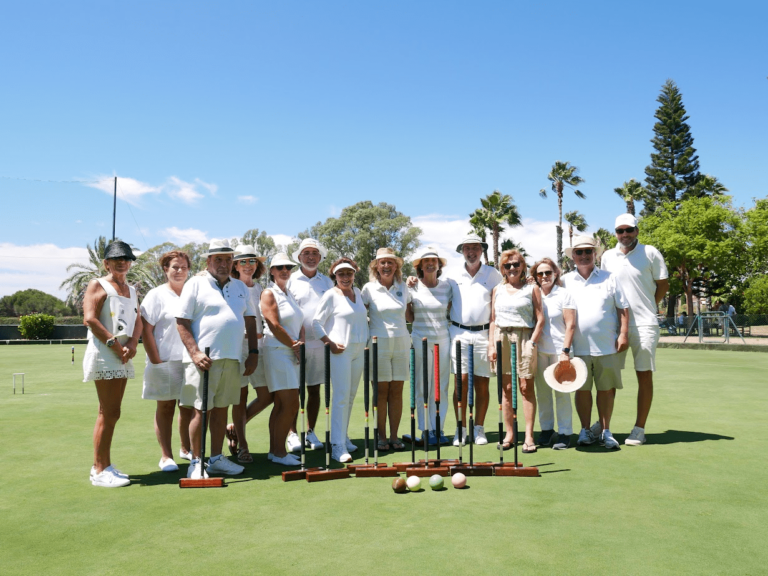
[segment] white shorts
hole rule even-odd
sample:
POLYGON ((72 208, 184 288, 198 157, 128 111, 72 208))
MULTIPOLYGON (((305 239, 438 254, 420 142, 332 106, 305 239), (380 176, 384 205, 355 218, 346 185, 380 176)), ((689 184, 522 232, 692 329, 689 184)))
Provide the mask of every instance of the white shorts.
POLYGON ((293 350, 284 346, 276 347, 268 346, 263 348, 261 356, 265 363, 265 370, 268 388, 269 392, 273 392, 292 389, 299 390, 299 365, 293 350))
POLYGON ((267 385, 266 374, 264 368, 263 348, 259 348, 260 355, 256 370, 249 376, 244 376, 245 368, 245 360, 247 359, 249 350, 247 340, 246 338, 243 345, 243 358, 241 361, 240 371, 241 377, 241 388, 245 387, 249 384, 255 389, 259 387, 266 387, 267 385))
MULTIPOLYGON (((410 336, 400 336, 402 337, 384 338, 377 338, 378 347, 378 382, 404 381, 409 379, 409 353, 411 342, 410 336)), ((373 361, 371 358, 371 368, 373 361)))
POLYGON ((635 367, 635 371, 655 371, 655 355, 660 335, 660 329, 658 325, 652 325, 648 326, 629 326, 629 342, 633 355, 635 367))
POLYGON ((587 366, 588 371, 586 383, 578 391, 591 391, 593 384, 597 391, 607 391, 613 389, 623 389, 621 374, 624 363, 624 354, 615 353, 610 355, 598 356, 585 356, 577 355, 577 357, 583 360, 587 366))
POLYGON ((461 370, 462 374, 468 374, 469 358, 469 344, 473 344, 474 376, 489 378, 491 375, 491 369, 490 362, 488 358, 488 331, 473 332, 461 329, 454 326, 450 326, 451 345, 452 370, 455 375, 457 371, 456 350, 456 341, 461 342, 461 370))
POLYGON ((180 399, 184 380, 184 368, 181 360, 163 362, 159 364, 153 364, 147 360, 144 372, 142 398, 159 401, 175 401, 180 399))
MULTIPOLYGON (((229 406, 239 404, 240 398, 240 361, 232 359, 219 359, 212 361, 212 365, 209 370, 208 395, 207 408, 225 408, 229 406)), ((181 396, 181 405, 187 407, 193 407, 201 411, 203 404, 203 372, 192 362, 184 363, 184 383, 181 396)))
POLYGON ((308 386, 314 386, 324 384, 325 380, 325 371, 324 346, 319 347, 305 348, 305 384, 308 386))

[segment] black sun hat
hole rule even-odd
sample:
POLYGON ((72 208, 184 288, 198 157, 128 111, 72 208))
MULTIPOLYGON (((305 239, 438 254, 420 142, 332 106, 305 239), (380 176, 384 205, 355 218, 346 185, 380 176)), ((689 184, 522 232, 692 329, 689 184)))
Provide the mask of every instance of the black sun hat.
POLYGON ((105 251, 104 260, 109 259, 126 258, 135 261, 136 258, 132 251, 131 247, 127 243, 117 240, 119 241, 114 241, 108 245, 105 251))

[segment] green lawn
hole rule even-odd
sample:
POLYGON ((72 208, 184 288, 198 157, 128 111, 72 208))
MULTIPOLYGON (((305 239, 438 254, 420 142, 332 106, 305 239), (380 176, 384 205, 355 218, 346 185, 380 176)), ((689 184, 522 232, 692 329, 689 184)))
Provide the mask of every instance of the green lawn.
MULTIPOLYGON (((266 413, 248 424, 255 462, 225 489, 179 490, 178 475, 158 472, 159 452, 153 430, 154 402, 141 401, 141 379, 130 380, 113 447, 113 461, 133 478, 131 487, 111 490, 92 487, 87 479, 92 460, 91 434, 97 407, 94 385, 81 383, 83 346, 77 346, 75 367, 70 364, 70 346, 1 346, 0 351, 0 428, 2 435, 0 487, 0 574, 57 574, 256 573, 402 573, 641 574, 766 574, 768 561, 766 431, 768 354, 659 349, 656 394, 649 427, 649 445, 608 453, 597 447, 556 452, 547 449, 520 459, 526 464, 540 466, 541 478, 469 478, 470 489, 395 495, 388 479, 352 479, 318 483, 282 483, 278 468, 266 462, 266 413), (12 394, 11 373, 25 371, 27 394, 12 394)), ((619 393, 612 429, 621 443, 633 425, 636 385, 633 372, 626 371, 624 391, 619 393)), ((362 388, 349 435, 356 440, 363 437, 362 388)), ((490 445, 477 450, 477 460, 497 459, 493 432, 490 445)), ((495 404, 491 407, 486 429, 496 430, 495 404)), ((385 461, 403 461, 407 454, 387 454, 385 461)), ((309 463, 320 463, 323 454, 312 453, 309 463)), ((444 448, 444 455, 456 456, 458 448, 444 448)), ((455 425, 452 414, 445 429, 452 432, 455 425)), ((145 363, 141 352, 136 367, 145 363)))

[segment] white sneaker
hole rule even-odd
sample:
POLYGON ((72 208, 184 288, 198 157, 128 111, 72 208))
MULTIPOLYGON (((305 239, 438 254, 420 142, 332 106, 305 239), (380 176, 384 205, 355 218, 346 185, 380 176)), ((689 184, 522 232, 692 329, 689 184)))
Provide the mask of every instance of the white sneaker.
POLYGON ((625 439, 624 444, 627 445, 638 446, 643 444, 647 441, 644 433, 644 429, 636 426, 634 426, 629 436, 625 439))
POLYGON ((488 444, 488 441, 484 431, 484 426, 475 425, 474 430, 474 437, 476 445, 484 445, 488 444))
POLYGON ((348 452, 353 452, 357 450, 358 450, 358 446, 354 444, 348 436, 346 439, 346 447, 348 452))
POLYGON ((577 441, 577 445, 583 446, 584 445, 591 445, 597 440, 590 429, 583 428, 580 433, 577 441))
POLYGON ((273 456, 272 461, 274 464, 278 464, 286 466, 299 466, 301 461, 292 454, 288 453, 283 457, 279 457, 273 456))
MULTIPOLYGON (((461 438, 461 445, 465 445, 467 440, 467 430, 464 426, 462 429, 461 438)), ((460 443, 459 440, 459 431, 458 427, 457 427, 453 442, 454 446, 458 447, 460 443)))
POLYGON ((244 467, 234 463, 221 455, 219 455, 210 459, 207 466, 207 471, 211 474, 215 474, 236 475, 240 474, 244 471, 244 467))
POLYGON ((316 449, 320 449, 324 448, 324 444, 319 440, 314 431, 311 428, 307 433, 305 437, 305 447, 315 450, 316 449))
POLYGON ((300 439, 297 433, 290 433, 288 436, 286 442, 288 452, 300 452, 301 448, 301 444, 300 439))
POLYGON ((158 465, 161 471, 166 472, 174 472, 179 470, 178 466, 173 459, 169 458, 161 458, 158 465))
POLYGON ((600 438, 603 429, 601 424, 598 420, 591 425, 589 430, 595 438, 600 438))
POLYGON ((184 450, 180 449, 179 451, 179 455, 180 459, 184 459, 185 460, 190 461, 193 459, 192 454, 191 452, 185 452, 184 450))
POLYGON ((90 479, 92 485, 96 486, 109 488, 126 486, 130 484, 130 480, 126 477, 118 476, 113 468, 111 466, 106 468, 100 473, 96 474, 94 469, 91 470, 90 479))
POLYGON ((332 458, 337 461, 341 463, 347 463, 352 461, 352 457, 348 452, 345 446, 341 445, 332 445, 332 458))
POLYGON ((605 447, 607 449, 611 450, 616 449, 620 449, 620 446, 618 442, 613 436, 609 429, 604 429, 602 435, 602 443, 605 447))
POLYGON ((193 479, 197 479, 208 478, 208 474, 203 471, 200 459, 192 459, 188 468, 187 474, 187 478, 193 479))

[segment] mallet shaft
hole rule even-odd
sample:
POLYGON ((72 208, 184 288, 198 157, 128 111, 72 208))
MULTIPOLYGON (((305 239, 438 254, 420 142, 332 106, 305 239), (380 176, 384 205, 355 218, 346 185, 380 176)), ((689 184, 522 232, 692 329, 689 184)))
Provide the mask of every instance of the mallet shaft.
POLYGON ((415 382, 416 378, 415 355, 415 349, 412 343, 410 350, 410 412, 411 420, 410 424, 411 438, 412 463, 415 464, 415 445, 416 441, 415 434, 416 425, 415 420, 415 382))
POLYGON ((425 466, 428 466, 429 452, 428 443, 429 431, 429 413, 428 409, 429 395, 428 391, 429 381, 428 343, 427 339, 425 336, 422 340, 422 386, 423 400, 424 422, 423 440, 425 455, 425 466))
POLYGON ((306 380, 306 356, 305 345, 303 342, 300 346, 300 397, 301 427, 301 454, 301 470, 305 470, 305 447, 306 433, 305 410, 306 380))
POLYGON ((437 439, 437 446, 436 451, 438 460, 440 460, 440 434, 441 430, 440 415, 440 376, 439 353, 439 344, 435 344, 433 351, 434 366, 433 369, 434 375, 433 379, 435 391, 435 398, 436 420, 435 432, 437 439))
POLYGON ((324 350, 324 371, 325 381, 324 385, 325 391, 325 405, 326 425, 325 436, 326 458, 326 470, 330 470, 331 439, 330 434, 330 391, 331 374, 330 363, 331 353, 330 344, 326 342, 324 350))
POLYGON ((372 401, 373 409, 374 431, 374 465, 378 465, 378 417, 377 413, 378 395, 378 346, 377 337, 373 336, 372 339, 372 401))
POLYGON ((364 400, 365 422, 365 463, 369 464, 369 444, 370 440, 369 427, 369 417, 370 395, 369 387, 370 381, 370 368, 369 363, 370 361, 369 348, 365 346, 364 353, 364 400))
POLYGON ((456 343, 456 365, 455 384, 458 402, 457 432, 459 441, 459 464, 463 463, 462 451, 463 435, 462 404, 462 369, 461 346, 461 342, 457 340, 456 343))
MULTIPOLYGON (((496 358, 497 380, 498 412, 498 425, 499 443, 500 463, 503 464, 504 458, 503 440, 504 436, 503 423, 503 411, 502 407, 503 387, 503 376, 502 341, 496 341, 496 358)), ((505 336, 503 333, 502 338, 505 336)))

